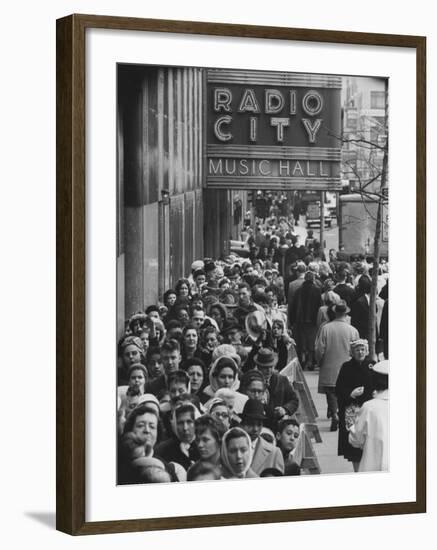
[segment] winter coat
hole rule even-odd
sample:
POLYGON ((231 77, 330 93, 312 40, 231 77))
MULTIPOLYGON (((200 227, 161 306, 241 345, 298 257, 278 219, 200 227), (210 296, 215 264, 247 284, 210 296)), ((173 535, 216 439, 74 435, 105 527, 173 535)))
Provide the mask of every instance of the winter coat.
POLYGON ((355 423, 352 427, 349 436, 349 442, 355 447, 361 448, 363 452, 359 467, 359 472, 368 471, 388 471, 389 439, 389 393, 387 389, 386 391, 376 394, 375 398, 363 404, 355 423))
POLYGON ((272 410, 277 407, 283 407, 291 415, 293 415, 299 406, 299 399, 292 387, 287 377, 286 377, 275 372, 272 373, 268 387, 269 397, 268 408, 272 410))
POLYGON ((322 304, 321 299, 321 291, 316 285, 309 281, 304 281, 293 297, 293 302, 289 311, 291 317, 289 320, 290 324, 308 324, 316 327, 318 310, 322 304))
POLYGON ((339 318, 327 323, 321 327, 315 343, 315 353, 316 359, 319 365, 319 392, 324 393, 323 388, 327 386, 332 387, 336 386, 337 377, 341 367, 344 363, 350 359, 350 343, 355 340, 359 339, 359 334, 356 328, 352 327, 346 320, 346 318, 339 318))
POLYGON ((260 475, 262 471, 268 468, 274 468, 280 470, 283 474, 284 470, 284 460, 280 449, 268 442, 262 437, 258 437, 255 447, 251 465, 251 468, 256 474, 260 475))
POLYGON ((362 452, 358 449, 351 446, 348 441, 348 433, 345 422, 345 411, 348 406, 353 405, 361 407, 364 403, 372 398, 373 385, 372 384, 372 372, 370 368, 371 363, 367 360, 360 363, 353 359, 342 365, 338 376, 335 390, 338 401, 339 431, 338 448, 338 455, 343 456, 347 459, 356 462, 360 460, 362 452), (354 399, 350 395, 353 390, 359 386, 364 386, 364 393, 360 396, 354 399))

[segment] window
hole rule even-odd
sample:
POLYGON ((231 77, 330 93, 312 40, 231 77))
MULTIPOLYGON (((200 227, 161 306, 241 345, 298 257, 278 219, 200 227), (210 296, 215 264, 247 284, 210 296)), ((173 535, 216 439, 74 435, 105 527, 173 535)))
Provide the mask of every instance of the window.
POLYGON ((383 91, 371 91, 371 109, 384 109, 385 107, 385 92, 383 91))

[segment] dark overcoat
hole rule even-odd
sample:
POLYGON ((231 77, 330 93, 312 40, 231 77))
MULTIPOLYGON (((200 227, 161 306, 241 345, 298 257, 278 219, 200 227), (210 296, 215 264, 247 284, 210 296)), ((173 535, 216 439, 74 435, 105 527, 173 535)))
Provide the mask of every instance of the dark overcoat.
POLYGON ((338 448, 338 455, 343 456, 350 461, 359 462, 362 453, 361 449, 354 448, 349 444, 348 437, 348 433, 345 422, 345 411, 348 406, 353 404, 360 406, 365 402, 371 399, 373 390, 371 364, 367 359, 360 364, 354 358, 342 365, 338 376, 335 390, 338 401, 339 431, 338 448), (354 399, 349 396, 355 388, 364 386, 364 393, 359 397, 354 399))

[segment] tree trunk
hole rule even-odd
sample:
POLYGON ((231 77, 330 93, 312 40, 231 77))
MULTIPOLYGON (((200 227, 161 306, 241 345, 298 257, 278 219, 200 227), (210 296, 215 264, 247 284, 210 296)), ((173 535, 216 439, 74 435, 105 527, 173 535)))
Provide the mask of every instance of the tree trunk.
POLYGON ((378 203, 376 226, 374 241, 374 257, 372 275, 371 288, 369 304, 369 355, 372 360, 377 360, 376 346, 377 338, 377 312, 376 301, 377 297, 380 253, 381 234, 382 222, 382 211, 385 200, 387 185, 388 151, 388 96, 387 81, 385 87, 385 118, 384 125, 386 129, 386 143, 384 149, 384 153, 382 165, 380 196, 378 203))
POLYGON ((377 358, 376 350, 377 332, 377 312, 376 303, 378 284, 378 277, 380 254, 381 227, 382 211, 382 201, 380 198, 378 205, 375 236, 374 239, 374 256, 369 307, 369 355, 372 360, 376 360, 377 358))

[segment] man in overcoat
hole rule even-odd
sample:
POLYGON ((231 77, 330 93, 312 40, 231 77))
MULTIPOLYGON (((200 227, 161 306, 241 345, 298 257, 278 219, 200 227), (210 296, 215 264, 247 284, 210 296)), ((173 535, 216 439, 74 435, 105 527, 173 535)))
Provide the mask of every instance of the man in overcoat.
POLYGON ((321 327, 316 341, 315 350, 316 357, 320 369, 319 373, 318 392, 326 395, 328 410, 328 417, 331 417, 331 431, 336 431, 338 428, 338 407, 335 389, 338 374, 342 365, 350 359, 350 346, 351 342, 358 340, 360 336, 356 328, 350 325, 347 319, 347 314, 350 312, 345 300, 341 300, 333 308, 336 318, 332 321, 327 323, 321 327))

